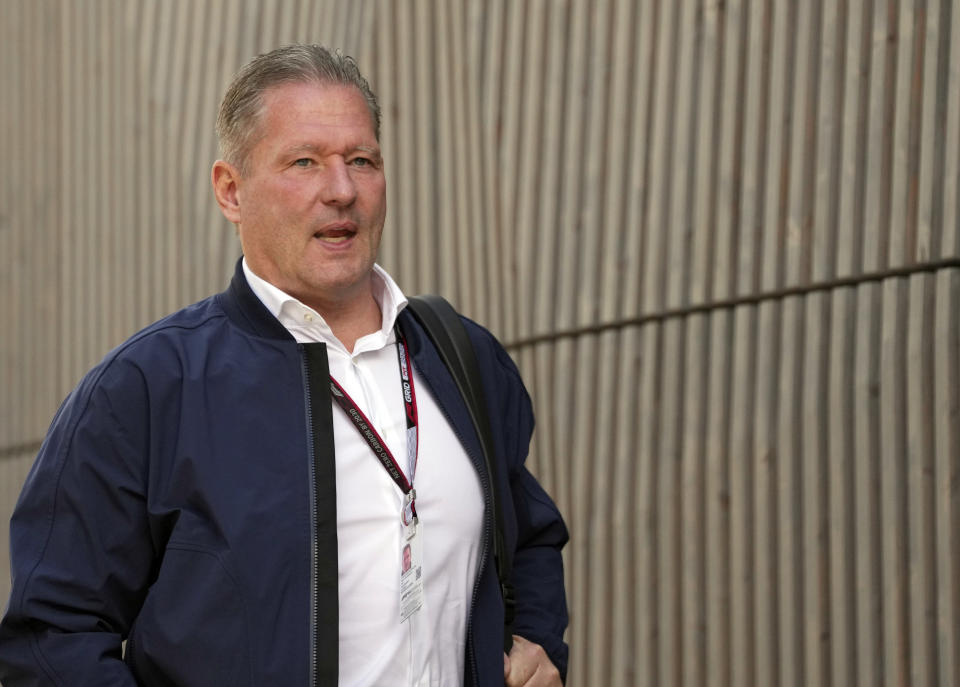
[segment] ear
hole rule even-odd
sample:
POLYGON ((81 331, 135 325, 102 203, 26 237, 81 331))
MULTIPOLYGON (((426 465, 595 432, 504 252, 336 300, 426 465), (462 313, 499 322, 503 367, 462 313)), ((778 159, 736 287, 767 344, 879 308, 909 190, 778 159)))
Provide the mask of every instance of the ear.
POLYGON ((225 160, 217 160, 212 167, 211 179, 214 192, 217 202, 223 214, 227 220, 235 224, 239 224, 241 217, 240 206, 238 198, 238 186, 240 178, 239 170, 225 160))

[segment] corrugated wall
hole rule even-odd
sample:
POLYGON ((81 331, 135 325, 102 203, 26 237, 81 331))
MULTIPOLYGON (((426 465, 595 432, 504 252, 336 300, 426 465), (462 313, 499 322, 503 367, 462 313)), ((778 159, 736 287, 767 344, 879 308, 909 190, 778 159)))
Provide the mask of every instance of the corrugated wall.
POLYGON ((567 556, 572 685, 960 685, 960 9, 947 0, 670 0, 242 1, 0 0, 0 512, 5 522, 39 441, 59 401, 88 366, 137 327, 221 287, 239 250, 209 191, 215 109, 229 77, 248 57, 282 43, 310 39, 356 55, 382 99, 390 210, 382 260, 409 292, 441 290, 500 335, 520 365, 538 408, 539 429, 530 462, 568 517, 573 537, 567 556))

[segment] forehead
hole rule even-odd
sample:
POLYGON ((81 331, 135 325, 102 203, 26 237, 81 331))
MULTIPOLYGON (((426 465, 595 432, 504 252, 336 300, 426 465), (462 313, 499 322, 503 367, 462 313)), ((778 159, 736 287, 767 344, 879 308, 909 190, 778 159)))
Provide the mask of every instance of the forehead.
POLYGON ((350 131, 375 138, 373 116, 360 90, 356 86, 340 84, 328 84, 311 81, 279 84, 268 89, 263 94, 260 121, 268 137, 272 132, 288 130, 302 131, 306 128, 313 132, 325 129, 350 131))

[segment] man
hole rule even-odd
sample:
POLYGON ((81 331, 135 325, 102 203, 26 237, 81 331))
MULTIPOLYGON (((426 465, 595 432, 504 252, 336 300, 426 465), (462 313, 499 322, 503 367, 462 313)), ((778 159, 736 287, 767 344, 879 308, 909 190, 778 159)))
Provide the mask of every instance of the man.
POLYGON ((225 96, 218 121, 222 157, 211 170, 215 197, 226 218, 236 225, 244 255, 228 290, 163 319, 125 342, 84 378, 57 413, 10 523, 14 590, 0 629, 0 679, 7 686, 35 685, 555 685, 566 671, 566 617, 560 549, 568 536, 557 509, 523 466, 533 422, 528 396, 509 357, 485 330, 465 320, 483 376, 495 436, 505 540, 514 552, 515 640, 508 656, 502 651, 504 610, 491 553, 493 488, 463 400, 423 330, 405 310, 403 292, 375 262, 385 215, 385 184, 376 99, 352 60, 315 46, 290 46, 259 57, 241 71, 225 96))

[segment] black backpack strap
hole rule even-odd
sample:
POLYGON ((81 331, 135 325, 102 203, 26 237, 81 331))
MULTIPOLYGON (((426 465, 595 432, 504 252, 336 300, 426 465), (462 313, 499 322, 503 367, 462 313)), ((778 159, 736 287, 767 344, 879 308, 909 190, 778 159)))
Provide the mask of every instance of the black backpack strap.
POLYGON ((481 444, 488 475, 491 481, 491 504, 495 519, 494 546, 495 563, 503 597, 505 614, 504 649, 508 654, 512 644, 512 633, 515 608, 512 584, 510 580, 512 561, 505 544, 503 519, 497 487, 496 468, 493 437, 486 407, 479 367, 473 347, 463 323, 454 308, 442 297, 433 295, 408 298, 408 307, 426 332, 455 381, 464 399, 481 444))

